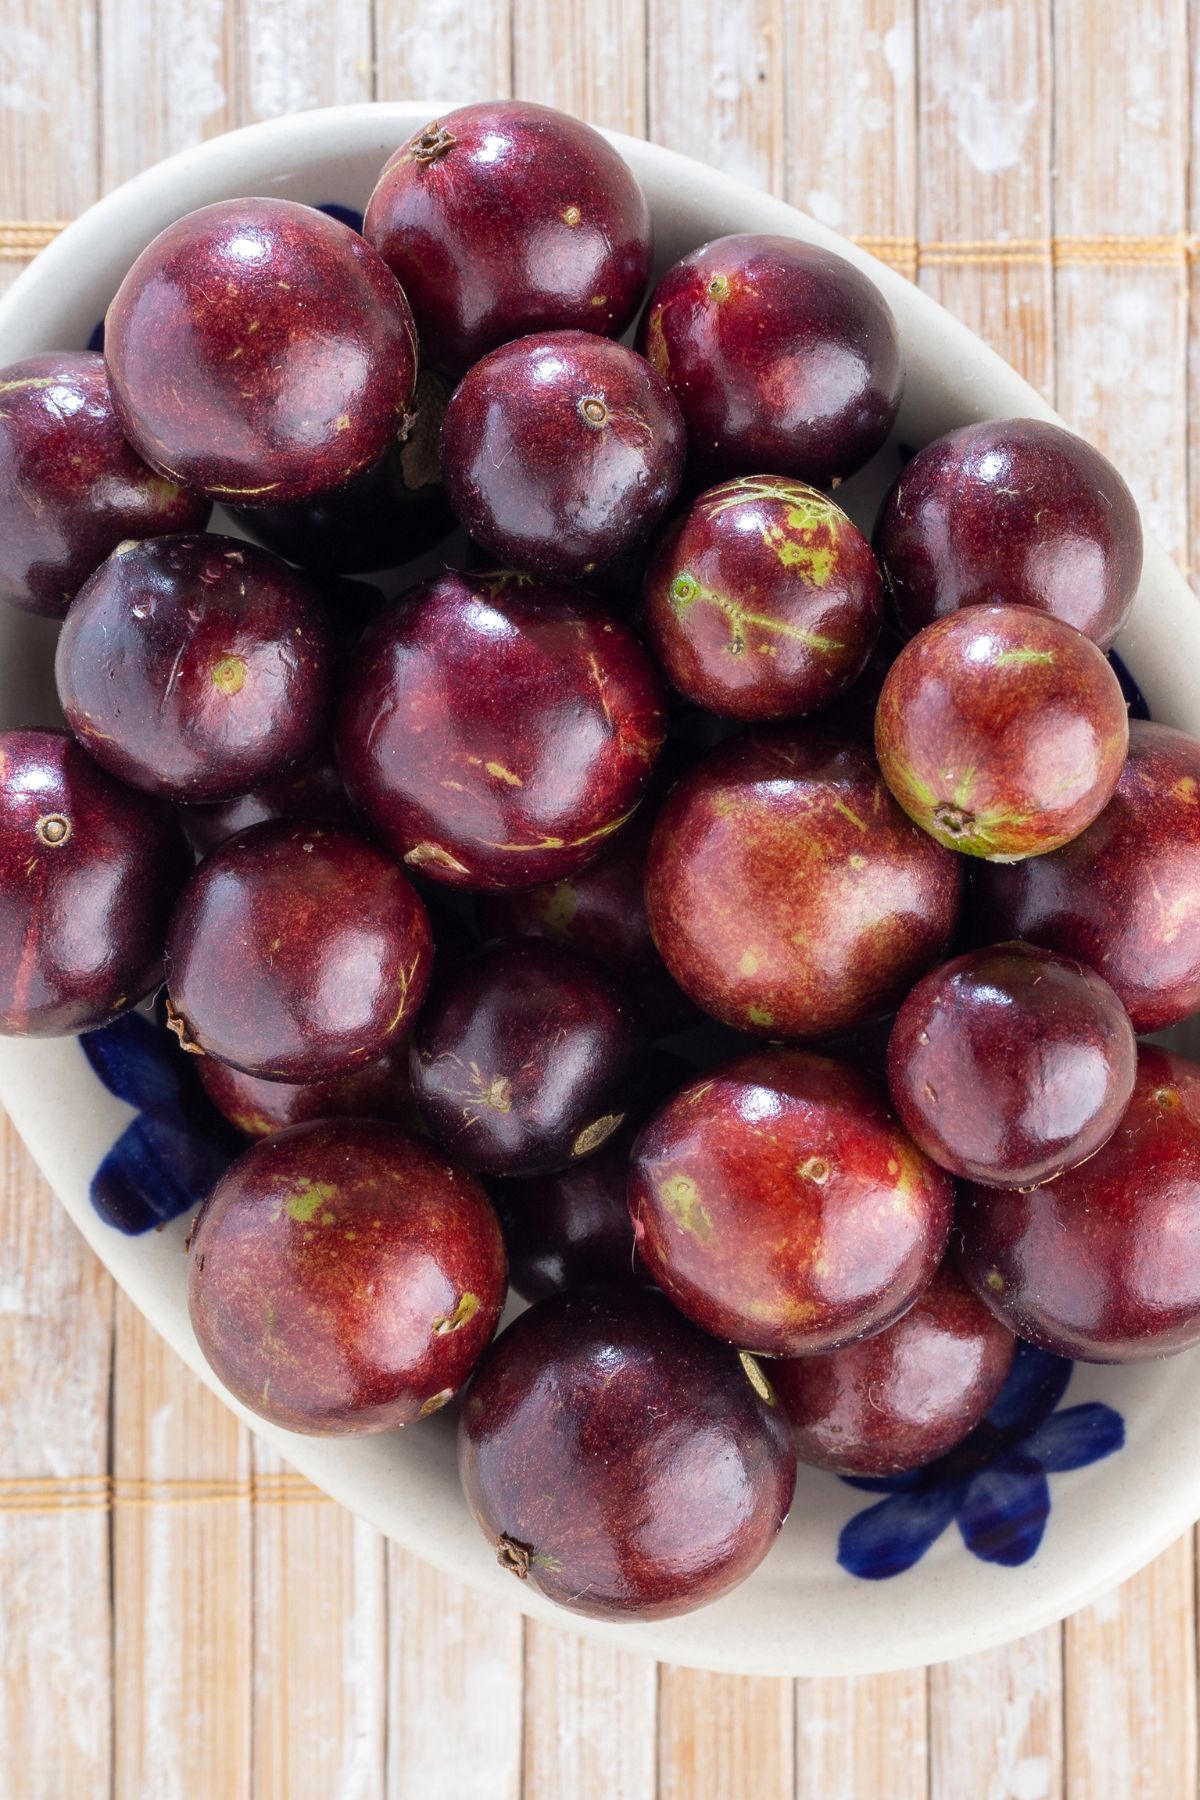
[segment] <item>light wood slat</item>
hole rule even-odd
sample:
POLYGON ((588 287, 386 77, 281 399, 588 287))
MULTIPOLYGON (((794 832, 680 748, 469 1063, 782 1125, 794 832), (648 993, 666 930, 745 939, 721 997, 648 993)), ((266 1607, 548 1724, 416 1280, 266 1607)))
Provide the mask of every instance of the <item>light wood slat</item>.
POLYGON ((1049 398, 1053 392, 1052 270, 1048 242, 1054 224, 1051 209, 1051 134, 1053 111, 1050 11, 1046 4, 998 7, 987 0, 917 0, 920 59, 917 82, 921 150, 918 162, 918 226, 920 239, 944 246, 939 252, 922 251, 921 286, 990 343, 1049 398), (977 261, 956 262, 957 240, 999 240, 1041 247, 1031 258, 980 266, 977 261))
POLYGON ((279 1491, 279 1477, 287 1481, 286 1465, 262 1443, 252 1439, 253 1469, 262 1500, 253 1510, 253 1800, 382 1800, 385 1785, 386 1637, 385 1545, 379 1534, 336 1505, 274 1503, 264 1496, 279 1491))
POLYGON ((105 191, 176 150, 223 132, 238 123, 236 104, 236 57, 237 11, 235 0, 99 0, 99 38, 102 124, 101 181, 105 191))
POLYGON ((1034 1634, 1006 1648, 941 1665, 930 1671, 931 1774, 929 1800, 963 1800, 963 1796, 980 1796, 982 1800, 1062 1800, 1064 1789, 1061 1630, 1057 1627, 1034 1634))
POLYGON ((655 1792, 656 1665, 648 1659, 590 1644, 556 1627, 527 1621, 524 1672, 525 1723, 522 1800, 645 1800, 655 1792))
POLYGON ((380 99, 427 99, 451 106, 511 93, 511 9, 508 0, 421 0, 421 4, 396 4, 394 0, 375 0, 375 33, 377 64, 377 94, 380 99))
MULTIPOLYGON (((186 1800, 209 1795, 236 1800, 250 1792, 252 1549, 251 1502, 243 1500, 121 1507, 113 1515, 115 1793, 118 1800, 186 1800)), ((113 1416, 114 1473, 118 1480, 180 1478, 206 1483, 250 1481, 250 1436, 221 1402, 190 1374, 123 1295, 117 1294, 113 1416)))
MULTIPOLYGON (((0 1632, 4 1669, 0 1687, 0 1786, 9 1800, 103 1800, 111 1791, 111 1622, 108 1579, 109 1519, 104 1509, 57 1506, 35 1513, 5 1511, 0 1518, 0 1632)), ((85 1477, 74 1490, 102 1494, 107 1482, 107 1407, 112 1347, 113 1286, 37 1173, 11 1125, 0 1116, 0 1477, 85 1477)))
MULTIPOLYGON (((96 26, 96 0, 5 0, 0 37, 0 218, 12 220, 67 220, 95 200, 98 192, 98 164, 95 125, 98 97, 94 50, 96 26)), ((0 257, 0 295, 8 288, 23 264, 0 257)))
POLYGON ((272 117, 316 107, 370 100, 373 89, 373 26, 371 0, 244 0, 239 8, 237 53, 239 114, 243 121, 272 117))
POLYGON ((476 1593, 393 1546, 389 1546, 389 1637, 387 1767, 389 1800, 414 1800, 446 1794, 456 1800, 518 1800, 522 1776, 522 1616, 506 1607, 484 1602, 476 1593))
POLYGON ((718 1675, 659 1665, 658 1800, 791 1800, 795 1777, 795 1729, 794 1684, 784 1680, 718 1675))
POLYGON ((513 0, 514 92, 523 98, 562 108, 599 125, 643 136, 646 132, 646 0, 562 0, 554 7, 546 7, 541 0, 513 0))
POLYGON ((778 193, 784 189, 786 135, 783 70, 784 0, 727 0, 723 4, 701 8, 682 0, 649 0, 648 25, 652 47, 649 89, 649 135, 658 142, 709 163, 731 175, 778 193))
MULTIPOLYGON (((927 1686, 924 1669, 883 1676, 824 1680, 800 1680, 796 1685, 796 1800, 860 1800, 869 1794, 886 1800, 925 1795, 928 1783, 927 1686)), ((964 1797, 975 1790, 960 1790, 964 1797)))

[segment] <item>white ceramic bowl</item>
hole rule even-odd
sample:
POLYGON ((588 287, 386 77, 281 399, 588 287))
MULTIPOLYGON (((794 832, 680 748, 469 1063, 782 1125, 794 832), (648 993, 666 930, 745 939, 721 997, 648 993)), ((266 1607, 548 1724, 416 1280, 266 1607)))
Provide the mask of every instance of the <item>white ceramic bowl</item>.
MULTIPOLYGON (((607 1642, 682 1663, 743 1672, 825 1675, 899 1668, 991 1647, 1063 1616, 1135 1571, 1200 1516, 1200 1410, 1194 1405, 1200 1353, 1130 1369, 1076 1367, 1053 1427, 1036 1425, 1067 1371, 1032 1367, 1027 1373, 1051 1384, 1040 1405, 1017 1405, 1016 1438, 970 1485, 940 1477, 883 1500, 817 1471, 801 1470, 792 1516, 766 1564, 734 1594, 695 1615, 651 1626, 598 1624, 559 1613, 500 1568, 463 1504, 455 1472, 453 1422, 442 1415, 402 1433, 344 1442, 293 1437, 243 1414, 299 1471, 392 1538, 496 1598, 607 1642), (848 1538, 874 1569, 907 1538, 925 1552, 904 1574, 866 1580, 838 1564, 840 1536, 849 1519, 886 1505, 848 1538), (1032 1548, 1048 1496, 1054 1501, 1036 1552, 1032 1548)), ((42 349, 83 347, 135 254, 175 216, 218 198, 261 193, 362 208, 385 156, 439 109, 425 103, 334 108, 255 126, 178 155, 115 191, 64 232, 18 280, 0 306, 0 366, 42 349)), ((898 439, 915 446, 957 425, 994 415, 1054 416, 1031 388, 961 325, 901 278, 804 215, 711 169, 646 143, 616 137, 652 203, 660 268, 702 241, 730 231, 768 231, 804 238, 840 251, 877 281, 899 319, 909 371, 898 439)), ((0 1098, 85 1237, 150 1321, 205 1381, 217 1386, 197 1350, 187 1317, 183 1217, 158 1232, 127 1236, 101 1218, 89 1198, 93 1174, 137 1114, 104 1086, 77 1041, 0 1040, 0 1098)), ((1200 607, 1160 546, 1148 543, 1142 589, 1120 648, 1158 719, 1200 733, 1200 607)), ((0 726, 53 722, 52 624, 0 607, 0 726)), ((893 457, 849 486, 866 511, 893 457)), ((156 1153, 175 1165, 169 1125, 156 1153)))

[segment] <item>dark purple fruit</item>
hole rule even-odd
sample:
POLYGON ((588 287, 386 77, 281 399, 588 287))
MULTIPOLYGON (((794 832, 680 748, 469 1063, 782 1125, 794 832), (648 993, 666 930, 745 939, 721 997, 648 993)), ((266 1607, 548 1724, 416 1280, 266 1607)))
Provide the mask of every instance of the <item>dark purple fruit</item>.
POLYGON ((1128 749, 1128 714, 1118 679, 1103 654, 1073 627, 1033 607, 971 606, 935 621, 904 647, 885 680, 876 715, 876 751, 886 783, 909 816, 940 843, 976 858, 1009 862, 1050 851, 1078 836, 1101 812, 1115 789, 1128 749))
POLYGON ((492 352, 469 371, 450 400, 442 427, 443 474, 452 506, 471 537, 501 561, 548 578, 582 579, 647 539, 674 497, 682 479, 686 444, 683 422, 669 388, 651 366, 631 350, 585 332, 563 331, 525 337, 492 352))
POLYGON ((899 1011, 889 1044, 888 1071, 893 1102, 908 1132, 927 1154, 956 1177, 999 1187, 1028 1187, 1050 1180, 1093 1154, 1115 1130, 1133 1091, 1137 1050, 1130 1019, 1108 983, 1081 964, 1021 942, 967 952, 929 973, 916 985, 899 1011))
POLYGON ((227 537, 188 534, 122 545, 90 578, 73 604, 59 638, 55 667, 60 703, 73 731, 100 764, 130 785, 186 803, 233 799, 278 779, 311 756, 327 723, 330 677, 329 629, 314 593, 300 574, 266 551, 227 537))
POLYGON ((979 1423, 999 1393, 1011 1369, 1015 1337, 965 1285, 951 1264, 945 1262, 913 1307, 894 1324, 868 1339, 825 1354, 772 1362, 769 1372, 780 1406, 791 1421, 798 1460, 850 1476, 891 1476, 919 1467, 947 1453, 979 1423))
POLYGON ((190 1241, 189 1306, 200 1347, 223 1385, 249 1410, 286 1429, 327 1436, 377 1432, 408 1424, 441 1408, 463 1383, 492 1335, 505 1294, 505 1258, 499 1225, 480 1185, 437 1151, 397 1126, 366 1120, 335 1120, 302 1125, 249 1147, 231 1166, 201 1207, 190 1241))
POLYGON ((882 447, 895 421, 903 385, 903 365, 895 319, 871 280, 839 256, 789 237, 739 234, 717 239, 686 255, 663 275, 642 318, 637 344, 675 392, 687 424, 690 463, 706 482, 767 469, 822 486, 853 473, 882 447))
POLYGON ((487 946, 438 984, 413 1034, 410 1068, 415 1101, 432 1135, 470 1168, 490 1176, 527 1176, 552 1172, 594 1152, 622 1124, 635 1093, 643 1046, 632 1008, 599 965, 557 944, 530 941, 487 946))
POLYGON ((212 502, 165 479, 144 463, 127 441, 116 418, 102 357, 93 353, 56 352, 32 357, 0 371, 0 598, 32 612, 61 618, 82 584, 118 544, 126 540, 205 528, 212 502))
POLYGON ((776 1038, 820 1038, 844 1032, 891 1009, 928 965, 944 953, 958 918, 962 889, 961 864, 908 821, 888 794, 869 751, 847 739, 803 727, 751 732, 704 757, 675 787, 658 816, 646 862, 646 903, 654 939, 671 974, 700 1007, 739 1030, 776 1038))
POLYGON ((752 721, 796 716, 828 705, 863 672, 882 620, 882 583, 870 546, 848 517, 828 497, 796 480, 759 474, 724 483, 701 494, 665 535, 646 573, 646 620, 651 642, 668 677, 683 695, 716 714, 752 721))
POLYGON ((196 1069, 206 1093, 220 1113, 244 1136, 253 1139, 269 1136, 291 1126, 329 1118, 370 1118, 394 1122, 419 1131, 423 1130, 413 1101, 408 1070, 408 1039, 403 1038, 379 1059, 350 1074, 310 1083, 299 1084, 251 1076, 209 1055, 197 1058, 196 1069))
POLYGON ((219 500, 242 506, 294 504, 325 492, 373 465, 402 430, 413 398, 418 353, 412 315, 402 289, 373 249, 357 233, 323 212, 279 198, 245 198, 218 202, 183 216, 157 236, 128 271, 106 316, 105 356, 117 414, 134 447, 159 472, 219 500))
POLYGON ((357 821, 333 762, 320 756, 278 780, 232 800, 204 805, 183 805, 178 810, 184 830, 197 855, 202 856, 249 826, 275 819, 306 820, 355 828, 357 821))
POLYGON ((467 1393, 459 1425, 459 1467, 468 1503, 503 1566, 557 1604, 591 1617, 652 1619, 678 1615, 718 1598, 754 1571, 773 1543, 791 1503, 796 1471, 790 1433, 756 1364, 697 1332, 660 1294, 627 1288, 564 1294, 542 1301, 511 1325, 484 1358, 467 1393))
POLYGON ((1134 720, 1130 727, 1129 755, 1109 804, 1087 831, 1056 852, 1010 866, 981 868, 975 892, 979 929, 988 936, 1026 938, 1090 965, 1103 975, 1123 1002, 1138 1033, 1164 1029, 1200 1010, 1200 743, 1177 730, 1134 720))
POLYGON ((402 283, 415 311, 423 352, 433 364, 456 377, 492 348, 533 331, 570 327, 617 337, 633 319, 651 270, 651 223, 647 203, 629 167, 600 134, 581 121, 541 105, 503 100, 463 106, 433 121, 392 156, 382 172, 365 214, 364 232, 402 283))
POLYGON ((368 634, 350 674, 339 723, 339 763, 351 798, 380 837, 407 863, 440 883, 484 890, 535 885, 574 872, 588 862, 630 815, 644 793, 664 732, 661 686, 652 665, 630 629, 583 595, 535 583, 507 572, 478 576, 449 571, 403 595, 368 634))
POLYGON ((185 1049, 207 1053, 253 1076, 309 1084, 345 1075, 373 1063, 397 1043, 421 1003, 431 972, 432 938, 424 906, 397 864, 369 843, 337 827, 279 821, 254 826, 219 846, 199 865, 184 890, 171 921, 165 964, 173 1027, 185 1049))
POLYGON ((630 1150, 641 1122, 627 1119, 596 1153, 555 1173, 523 1179, 494 1181, 490 1190, 504 1233, 508 1255, 510 1284, 521 1297, 531 1302, 567 1289, 651 1279, 637 1253, 626 1197, 630 1150))
POLYGON ((970 1285, 1012 1331, 1047 1350, 1065 1357, 1098 1362, 1133 1362, 1172 1354, 1200 1342, 1200 1066, 1148 1044, 1140 1048, 1133 1099, 1116 1131, 1094 1156, 1051 1183, 1029 1191, 965 1188, 960 1205, 961 1267, 970 1285))
POLYGON ((171 908, 191 864, 186 845, 169 809, 116 783, 65 733, 46 729, 0 732, 0 1032, 11 1035, 62 1036, 97 1028, 150 993, 162 980, 162 954, 171 908))
POLYGON ((654 1280, 694 1322, 717 1337, 770 1356, 799 1356, 829 1350, 886 1328, 909 1308, 929 1283, 946 1250, 953 1212, 953 1186, 948 1176, 925 1158, 888 1112, 881 1091, 849 1065, 807 1052, 762 1049, 687 1085, 649 1120, 634 1148, 628 1197, 639 1251, 654 1280))
POLYGON ((1029 605, 1072 625, 1105 649, 1116 638, 1136 595, 1142 564, 1142 531, 1136 503, 1121 475, 1100 452, 1060 426, 1039 419, 991 420, 959 429, 926 446, 905 467, 886 501, 874 535, 897 621, 907 636, 961 607, 984 604, 1029 605))

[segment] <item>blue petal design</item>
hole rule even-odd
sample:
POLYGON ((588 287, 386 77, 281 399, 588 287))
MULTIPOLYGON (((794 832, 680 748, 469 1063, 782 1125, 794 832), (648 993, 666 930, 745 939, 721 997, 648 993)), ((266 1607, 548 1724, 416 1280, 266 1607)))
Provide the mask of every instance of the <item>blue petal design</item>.
POLYGON ((1086 1466, 1120 1450, 1125 1443, 1125 1428, 1121 1415, 1104 1403, 1090 1402, 1068 1408, 1045 1420, 1024 1440, 1023 1449, 1031 1457, 1037 1460, 1046 1472, 1062 1472, 1086 1466))
POLYGON ((1019 1452, 1010 1452, 989 1468, 978 1473, 971 1482, 958 1513, 958 1522, 966 1547, 984 1561, 1015 1567, 1029 1560, 1040 1546, 1051 1504, 1049 1485, 1038 1461, 1019 1452))
POLYGON ((164 1033, 143 1015, 131 1010, 104 1027, 83 1034, 79 1042, 90 1065, 109 1091, 132 1106, 146 1110, 159 1110, 180 1104, 182 1089, 179 1053, 164 1033))
POLYGON ((1071 1362, 1024 1343, 1018 1343, 1011 1372, 1000 1394, 986 1416, 987 1424, 1004 1433, 1025 1433, 1051 1414, 1066 1390, 1072 1370, 1071 1362))
POLYGON ((320 203, 316 209, 346 225, 360 235, 363 227, 363 216, 362 212, 335 202, 320 203))
POLYGON ((142 1114, 128 1126, 99 1166, 92 1180, 90 1194, 95 1210, 110 1224, 128 1235, 138 1234, 179 1216, 202 1200, 226 1168, 229 1159, 219 1144, 169 1119, 142 1114))
POLYGON ((949 1525, 963 1499, 960 1483, 894 1494, 850 1519, 840 1533, 836 1559, 845 1570, 863 1579, 880 1580, 900 1574, 914 1566, 949 1525))
POLYGON ((889 1493, 906 1492, 921 1484, 926 1472, 924 1467, 888 1476, 875 1477, 855 1476, 842 1476, 841 1478, 847 1485, 865 1492, 880 1493, 889 1493))
POLYGON ((1141 720, 1148 720, 1152 717, 1148 704, 1138 685, 1121 657, 1114 651, 1109 653, 1109 661, 1117 677, 1127 704, 1130 717, 1141 720))

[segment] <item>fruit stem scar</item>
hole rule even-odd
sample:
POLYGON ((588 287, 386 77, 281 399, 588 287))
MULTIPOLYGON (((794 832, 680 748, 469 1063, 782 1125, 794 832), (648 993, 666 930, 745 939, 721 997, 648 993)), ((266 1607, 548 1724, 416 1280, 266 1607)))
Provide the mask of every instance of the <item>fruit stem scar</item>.
POLYGON ((190 1054, 199 1055, 205 1054, 202 1047, 194 1037, 190 1025, 184 1016, 177 1011, 169 996, 165 1007, 167 1028, 176 1036, 182 1050, 190 1054))
POLYGON ((602 426, 608 421, 608 410, 603 400, 593 395, 582 399, 579 404, 580 414, 587 423, 596 427, 602 426))
POLYGON ((53 848, 60 847, 68 842, 72 829, 70 821, 63 814, 48 814, 38 819, 35 825, 35 832, 39 840, 44 846, 53 848))
POLYGON ((975 822, 973 816, 961 808, 944 803, 935 808, 933 814, 933 823, 940 830, 955 838, 965 836, 971 829, 975 822))
POLYGON ((582 215, 580 209, 577 205, 572 204, 566 207, 561 214, 562 221, 570 227, 576 226, 580 223, 582 215))
POLYGON ((497 1560, 501 1567, 516 1575, 521 1580, 527 1580, 532 1559, 532 1552, 530 1547, 522 1545, 502 1533, 497 1542, 497 1560))
POLYGON ((422 132, 415 141, 412 153, 414 160, 421 163, 433 162, 446 153, 456 142, 454 136, 441 125, 440 121, 434 119, 422 132))
POLYGON ((235 695, 242 690, 245 679, 245 663, 235 655, 223 658, 214 665, 212 672, 213 683, 220 691, 229 696, 235 695))
POLYGON ((717 301, 724 300, 728 295, 730 288, 728 277, 720 272, 713 275, 708 285, 707 291, 710 298, 717 301))

